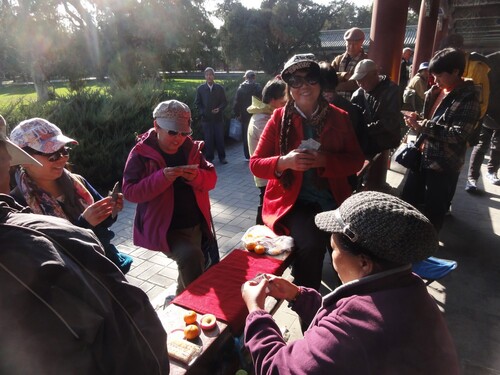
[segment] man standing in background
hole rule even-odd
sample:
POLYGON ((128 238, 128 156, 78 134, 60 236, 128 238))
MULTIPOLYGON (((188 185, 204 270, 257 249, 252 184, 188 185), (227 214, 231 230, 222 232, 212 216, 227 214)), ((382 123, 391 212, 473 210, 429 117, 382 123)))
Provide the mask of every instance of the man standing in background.
POLYGON ((208 67, 205 70, 205 76, 206 82, 198 87, 195 101, 195 105, 198 110, 201 117, 201 123, 204 136, 205 146, 204 153, 207 160, 212 163, 214 156, 214 149, 216 149, 218 154, 219 159, 222 164, 227 164, 224 142, 224 119, 223 112, 227 102, 224 88, 220 85, 214 82, 215 76, 214 68, 208 67))
POLYGON ((336 89, 337 94, 351 101, 351 97, 354 91, 358 89, 356 82, 350 79, 354 72, 354 70, 359 61, 368 58, 367 54, 363 50, 362 46, 365 39, 365 33, 360 29, 355 27, 346 31, 344 35, 344 39, 346 42, 346 52, 341 55, 336 56, 331 65, 334 67, 337 72, 338 82, 336 89))
POLYGON ((379 68, 371 59, 366 59, 359 62, 351 79, 356 82, 359 88, 352 96, 352 103, 360 107, 363 113, 368 130, 366 152, 368 157, 372 158, 379 153, 379 157, 374 161, 366 177, 366 189, 371 190, 377 190, 381 191, 388 188, 386 181, 389 154, 389 150, 398 146, 401 138, 401 130, 400 123, 401 119, 399 91, 397 85, 387 76, 380 76, 378 72, 379 68))
POLYGON ((402 56, 400 68, 400 76, 399 81, 400 95, 402 101, 404 91, 409 81, 409 76, 410 58, 411 58, 413 54, 413 50, 411 48, 405 47, 402 52, 402 56))
POLYGON ((246 160, 249 160, 250 156, 247 135, 248 127, 251 116, 246 109, 252 104, 252 95, 260 99, 262 90, 260 84, 255 82, 256 76, 255 72, 251 70, 247 70, 244 76, 245 81, 239 85, 235 96, 233 109, 234 115, 241 123, 242 127, 244 154, 246 160))

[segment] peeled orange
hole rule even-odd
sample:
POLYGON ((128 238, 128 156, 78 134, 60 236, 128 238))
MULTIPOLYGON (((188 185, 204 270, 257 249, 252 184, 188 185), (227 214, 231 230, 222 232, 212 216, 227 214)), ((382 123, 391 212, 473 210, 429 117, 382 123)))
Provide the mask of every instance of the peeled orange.
POLYGON ((216 317, 212 314, 206 314, 201 318, 200 322, 200 325, 203 330, 210 330, 216 327, 216 317))

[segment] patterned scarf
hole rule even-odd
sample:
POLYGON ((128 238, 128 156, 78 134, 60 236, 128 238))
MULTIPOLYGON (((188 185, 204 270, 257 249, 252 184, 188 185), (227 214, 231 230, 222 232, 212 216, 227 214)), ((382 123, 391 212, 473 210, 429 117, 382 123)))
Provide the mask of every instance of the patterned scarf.
MULTIPOLYGON (((289 142, 289 134, 293 126, 292 121, 293 114, 298 113, 296 109, 294 100, 290 98, 287 103, 283 112, 282 125, 280 131, 280 155, 285 155, 290 151, 289 142)), ((319 141, 320 136, 324 126, 329 107, 328 102, 320 95, 318 100, 319 108, 313 117, 308 121, 308 125, 312 126, 315 132, 315 140, 319 141)), ((293 172, 290 170, 285 170, 281 177, 281 183, 285 189, 289 189, 293 182, 293 172)))
POLYGON ((39 188, 29 175, 26 173, 25 169, 21 167, 16 172, 15 177, 17 185, 33 213, 54 216, 64 218, 71 222, 75 222, 81 213, 90 205, 94 203, 93 197, 77 177, 65 169, 62 176, 58 180, 62 187, 64 196, 64 210, 58 200, 50 194, 39 188))

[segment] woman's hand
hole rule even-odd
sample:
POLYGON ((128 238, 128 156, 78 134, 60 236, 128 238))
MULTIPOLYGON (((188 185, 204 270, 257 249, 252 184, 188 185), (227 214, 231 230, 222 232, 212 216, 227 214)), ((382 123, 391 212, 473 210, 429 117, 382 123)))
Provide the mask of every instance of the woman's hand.
POLYGON ((313 168, 316 161, 315 155, 311 154, 310 150, 300 149, 295 149, 290 151, 287 155, 281 156, 278 162, 277 168, 277 172, 280 173, 287 169, 299 171, 306 171, 311 168, 313 168))
POLYGON ((288 301, 294 300, 299 292, 299 287, 286 279, 272 275, 265 274, 260 280, 250 280, 243 284, 242 289, 242 297, 244 300, 249 311, 250 312, 264 309, 265 305, 265 300, 267 296, 271 296, 277 299, 284 299, 288 301))
POLYGON ((407 127, 409 127, 418 132, 422 127, 418 120, 418 115, 416 112, 412 112, 408 114, 406 114, 404 115, 405 123, 407 127))
POLYGON ((325 167, 326 165, 326 157, 325 153, 313 150, 307 150, 307 153, 313 156, 314 158, 314 160, 312 168, 318 168, 325 167))
POLYGON ((190 181, 194 180, 198 175, 199 171, 199 169, 197 168, 182 168, 182 176, 185 180, 190 181))
POLYGON ((112 212, 113 218, 120 212, 123 210, 124 204, 124 200, 123 195, 122 193, 118 193, 115 201, 114 202, 112 198, 113 207, 112 212))
POLYGON ((261 278, 260 281, 250 280, 244 283, 242 287, 242 297, 246 305, 249 312, 252 312, 258 310, 263 310, 265 305, 265 300, 267 296, 267 291, 266 291, 268 284, 267 276, 261 278))
POLYGON ((288 301, 292 300, 296 297, 299 290, 299 287, 291 282, 281 277, 272 276, 269 278, 268 291, 269 289, 268 295, 269 295, 278 299, 284 299, 288 301))
MULTIPOLYGON (((113 208, 115 204, 110 196, 105 198, 88 206, 84 211, 82 215, 83 217, 90 225, 95 226, 99 224, 111 215, 113 208)), ((121 205, 123 209, 123 196, 121 193, 121 205)), ((120 200, 118 198, 117 202, 120 200)))
POLYGON ((182 168, 176 167, 167 167, 163 169, 163 173, 165 177, 168 181, 172 182, 177 178, 183 175, 183 171, 182 168))

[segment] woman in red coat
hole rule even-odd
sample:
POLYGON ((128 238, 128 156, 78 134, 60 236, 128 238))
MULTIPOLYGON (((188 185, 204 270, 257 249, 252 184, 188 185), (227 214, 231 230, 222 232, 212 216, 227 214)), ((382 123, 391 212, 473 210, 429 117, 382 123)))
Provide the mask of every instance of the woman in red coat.
POLYGON ((292 271, 296 284, 319 289, 324 255, 329 242, 329 236, 315 227, 314 216, 319 212, 336 208, 351 194, 352 190, 347 178, 361 169, 364 158, 348 116, 347 112, 327 103, 321 96, 320 69, 313 54, 294 55, 286 64, 281 74, 283 80, 287 83, 288 99, 286 106, 275 111, 266 126, 256 149, 250 161, 250 169, 255 176, 269 180, 265 193, 263 207, 263 222, 277 234, 286 234, 294 237, 294 262, 292 271))

